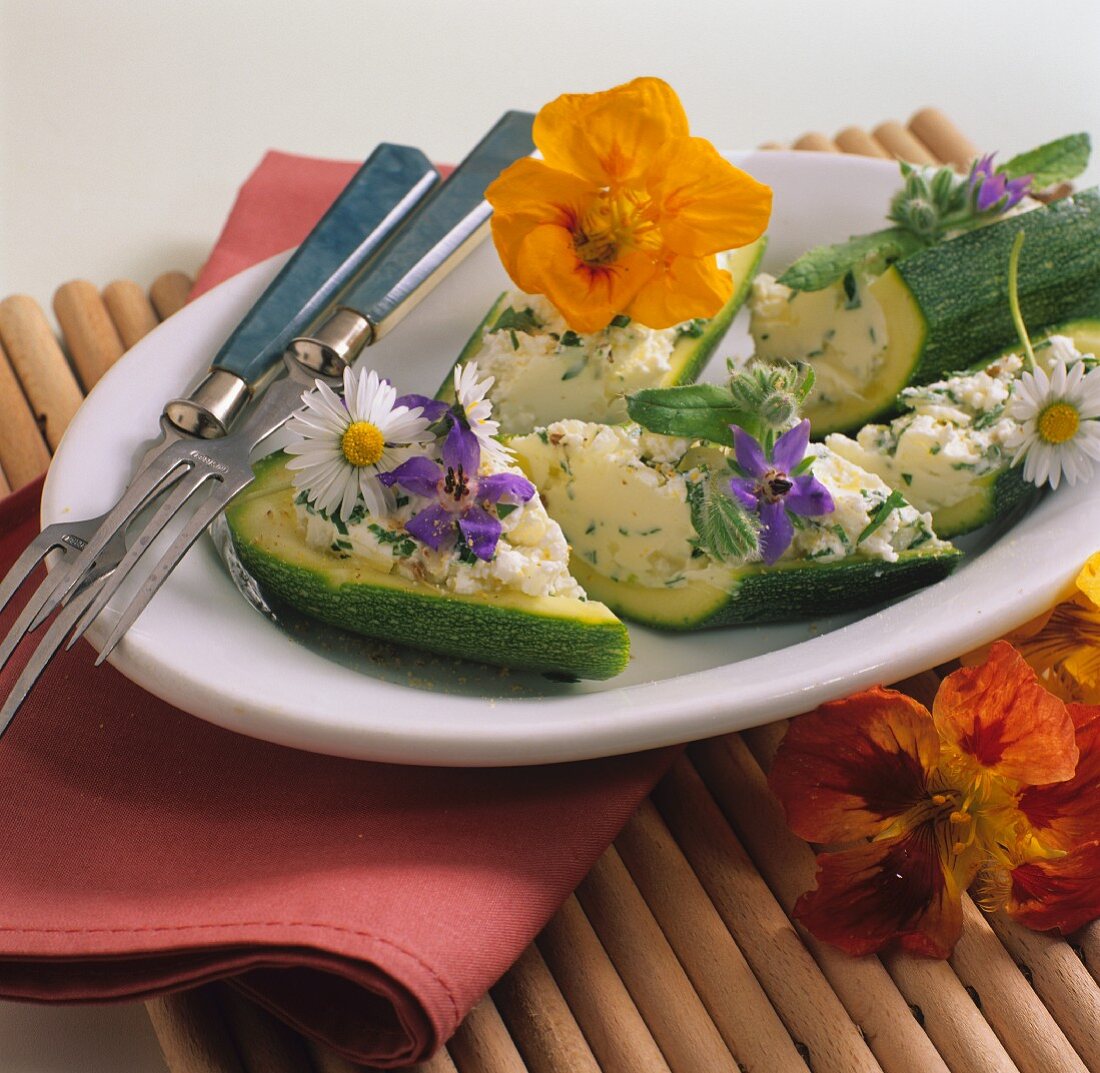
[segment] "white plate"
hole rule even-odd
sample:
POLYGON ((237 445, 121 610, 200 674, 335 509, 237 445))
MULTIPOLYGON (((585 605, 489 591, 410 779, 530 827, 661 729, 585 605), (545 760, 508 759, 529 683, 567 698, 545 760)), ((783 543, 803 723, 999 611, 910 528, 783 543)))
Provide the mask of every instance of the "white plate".
MULTIPOLYGON (((1004 535, 986 534, 974 555, 950 578, 873 614, 800 624, 726 629, 691 635, 665 635, 631 626, 633 660, 625 674, 609 682, 566 685, 353 641, 333 646, 315 639, 304 645, 254 611, 236 591, 208 539, 194 547, 111 657, 116 667, 148 691, 200 717, 240 732, 303 749, 365 759, 445 765, 506 765, 564 761, 633 751, 725 732, 787 716, 874 683, 894 681, 955 656, 1027 620, 1045 607, 1098 544, 1100 498, 1081 486, 1051 494, 1004 535)), ((52 465, 43 498, 43 524, 100 514, 121 494, 136 451, 156 425, 162 401, 185 390, 279 266, 278 257, 235 277, 186 308, 136 346, 105 376, 73 421, 52 465)), ((767 153, 730 155, 776 190, 768 264, 782 266, 806 247, 878 227, 898 174, 893 164, 826 154, 767 153)), ((471 329, 506 282, 490 244, 485 244, 429 297, 413 316, 366 356, 403 390, 434 391, 471 329)), ((748 342, 743 320, 732 329, 719 355, 746 349, 748 342)), ((114 615, 109 607, 90 637, 101 642, 114 615)))

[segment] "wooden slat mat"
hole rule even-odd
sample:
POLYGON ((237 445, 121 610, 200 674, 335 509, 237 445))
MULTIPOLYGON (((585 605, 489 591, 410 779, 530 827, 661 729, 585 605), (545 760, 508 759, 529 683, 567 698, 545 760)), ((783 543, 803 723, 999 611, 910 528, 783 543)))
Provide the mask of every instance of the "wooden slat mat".
MULTIPOLYGON (((1000 913, 986 915, 966 896, 962 938, 949 962, 896 953, 853 959, 811 938, 789 915, 797 896, 814 884, 813 850, 789 832, 764 776, 784 729, 783 723, 692 745, 538 939, 465 1021, 443 1052, 415 1068, 422 1073, 1000 1073, 1100 1073, 1100 924, 1087 927, 1069 940, 1025 930, 1000 913)), ((191 282, 174 271, 158 278, 147 292, 131 281, 116 281, 101 290, 81 280, 60 287, 54 301, 63 347, 41 308, 19 295, 0 302, 0 491, 21 486, 41 473, 81 398, 116 358, 183 303, 191 282)), ((146 1007, 172 1073, 354 1073, 355 1066, 302 1038, 223 984, 150 1001, 146 1007)), ((802 135, 791 147, 967 166, 977 150, 940 112, 925 108, 909 122, 802 135)), ((926 703, 936 691, 938 672, 930 671, 899 686, 926 703)))

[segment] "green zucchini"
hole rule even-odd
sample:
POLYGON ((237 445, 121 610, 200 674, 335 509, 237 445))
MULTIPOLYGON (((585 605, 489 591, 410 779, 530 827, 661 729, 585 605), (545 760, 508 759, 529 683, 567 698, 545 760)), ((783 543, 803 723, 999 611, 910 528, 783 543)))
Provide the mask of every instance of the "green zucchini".
MULTIPOLYGON (((733 294, 717 315, 707 320, 692 321, 678 328, 665 371, 652 371, 653 363, 648 357, 632 369, 629 349, 638 344, 626 318, 621 318, 626 332, 616 333, 616 324, 600 332, 583 335, 545 325, 552 312, 547 302, 509 291, 499 296, 460 352, 457 363, 478 362, 482 372, 497 379, 489 394, 503 434, 519 433, 566 418, 600 421, 625 420, 624 394, 646 387, 670 386, 696 380, 746 299, 767 243, 764 238, 724 256, 734 281, 733 294), (533 357, 526 353, 528 346, 536 349, 533 357)), ((453 377, 449 374, 436 395, 448 403, 454 400, 453 377)))
POLYGON ((896 413, 895 401, 902 387, 934 381, 998 349, 1012 346, 1015 336, 1007 289, 1007 272, 1011 247, 1020 230, 1026 235, 1020 259, 1019 294, 1024 320, 1034 333, 1065 320, 1100 316, 1100 191, 1090 190, 961 235, 900 260, 875 278, 848 277, 819 292, 792 292, 784 307, 780 292, 759 286, 753 296, 754 314, 751 328, 759 356, 808 360, 819 377, 804 410, 818 438, 832 432, 848 432, 896 413), (813 315, 800 317, 799 302, 813 315))
POLYGON ((256 481, 229 506, 226 516, 241 563, 266 590, 309 615, 346 630, 444 655, 573 677, 604 679, 622 672, 630 657, 627 629, 608 608, 595 601, 556 596, 534 597, 515 591, 463 596, 370 568, 355 557, 343 558, 307 544, 300 528, 285 456, 277 454, 256 463, 256 481))
POLYGON ((837 512, 818 519, 806 519, 796 537, 800 557, 784 558, 774 565, 715 561, 702 547, 693 523, 692 486, 727 474, 726 454, 716 447, 691 447, 689 441, 643 432, 636 426, 602 426, 566 420, 508 442, 572 547, 571 572, 588 593, 625 617, 661 629, 685 631, 733 624, 796 619, 854 610, 898 596, 946 576, 958 562, 961 553, 936 537, 926 520, 876 478, 831 456, 826 447, 818 447, 815 471, 835 495, 837 512))

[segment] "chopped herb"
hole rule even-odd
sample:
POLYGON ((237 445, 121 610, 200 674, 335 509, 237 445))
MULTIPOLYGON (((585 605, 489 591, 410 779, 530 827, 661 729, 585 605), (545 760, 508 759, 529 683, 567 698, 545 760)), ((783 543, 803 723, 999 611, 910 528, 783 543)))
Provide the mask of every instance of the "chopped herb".
POLYGON ((613 318, 610 323, 610 327, 619 328, 624 328, 630 325, 631 321, 631 317, 620 314, 613 318))
POLYGON ((536 434, 540 441, 544 444, 549 444, 549 439, 548 432, 544 429, 538 429, 536 434))
POLYGON ((567 330, 560 338, 560 345, 563 347, 578 347, 583 345, 583 339, 575 332, 571 330, 567 330))
POLYGON ((896 489, 883 501, 869 523, 860 534, 857 540, 857 544, 861 543, 882 526, 893 512, 906 505, 905 498, 896 489))
POLYGON ((901 477, 907 485, 911 485, 913 478, 912 474, 906 473, 901 473, 901 477))
POLYGON ((595 549, 583 552, 583 557, 595 566, 597 562, 597 552, 595 549))
POLYGON ((353 525, 361 523, 367 515, 367 509, 365 503, 361 502, 357 502, 348 520, 348 525, 353 525))
POLYGON ((698 338, 702 336, 706 330, 709 322, 706 318, 695 318, 683 324, 677 330, 677 334, 679 338, 698 338))
POLYGON ((930 455, 938 455, 943 450, 942 445, 937 443, 932 445, 929 451, 930 455))
POLYGON ((972 427, 976 430, 982 430, 990 427, 998 421, 1003 415, 1005 411, 1005 404, 1001 403, 990 410, 979 415, 974 421, 972 427))
POLYGON ((832 532, 836 535, 840 542, 846 553, 850 553, 852 549, 851 541, 842 525, 835 523, 830 528, 832 532))
POLYGON ((595 521, 591 521, 585 531, 585 535, 591 535, 595 533, 597 528, 597 524, 595 521))
POLYGON ((685 580, 685 576, 681 573, 665 581, 664 584, 667 587, 678 585, 685 580))
POLYGON ((398 495, 395 499, 395 503, 398 508, 401 508, 407 505, 410 501, 408 496, 404 495, 398 495))
POLYGON ((877 343, 877 338, 875 330, 872 325, 869 329, 869 337, 872 343, 877 343))
POLYGON ((662 527, 656 526, 646 530, 639 531, 638 535, 644 537, 648 536, 653 535, 660 532, 662 527))
POLYGON ((502 519, 506 517, 518 508, 518 504, 498 503, 497 506, 497 512, 498 518, 502 519))
POLYGON ((519 346, 517 332, 513 329, 509 329, 509 334, 513 349, 517 351, 519 346))
POLYGON ((846 297, 845 309, 857 309, 861 307, 861 301, 858 292, 856 280, 853 272, 850 270, 843 276, 843 287, 846 297))
POLYGON ((500 315, 489 331, 495 333, 504 330, 512 332, 520 331, 526 334, 533 334, 539 329, 543 327, 543 323, 529 306, 521 311, 508 306, 500 315))
POLYGON ((380 544, 392 546, 393 553, 404 558, 411 556, 416 550, 416 545, 413 539, 398 531, 388 529, 376 523, 372 523, 367 527, 375 536, 380 544))
POLYGON ((587 355, 583 355, 562 374, 561 380, 564 381, 570 380, 576 377, 583 371, 587 364, 587 355))

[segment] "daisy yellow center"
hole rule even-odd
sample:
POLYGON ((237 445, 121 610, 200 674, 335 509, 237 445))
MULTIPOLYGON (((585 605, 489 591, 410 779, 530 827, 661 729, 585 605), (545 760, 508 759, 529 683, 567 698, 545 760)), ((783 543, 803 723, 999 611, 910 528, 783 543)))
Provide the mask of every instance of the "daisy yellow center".
POLYGON ((1058 445, 1073 439, 1077 433, 1080 425, 1080 416, 1075 407, 1065 402, 1056 402, 1044 409, 1038 420, 1038 432, 1042 439, 1049 444, 1058 445))
POLYGON ((573 242, 577 257, 591 267, 612 264, 626 251, 637 249, 651 249, 655 252, 661 244, 652 203, 648 198, 629 191, 614 193, 602 191, 577 220, 573 230, 573 242))
POLYGON ((352 466, 361 467, 375 464, 381 460, 384 450, 384 436, 375 424, 365 421, 357 421, 350 424, 342 436, 341 447, 344 457, 352 466))

